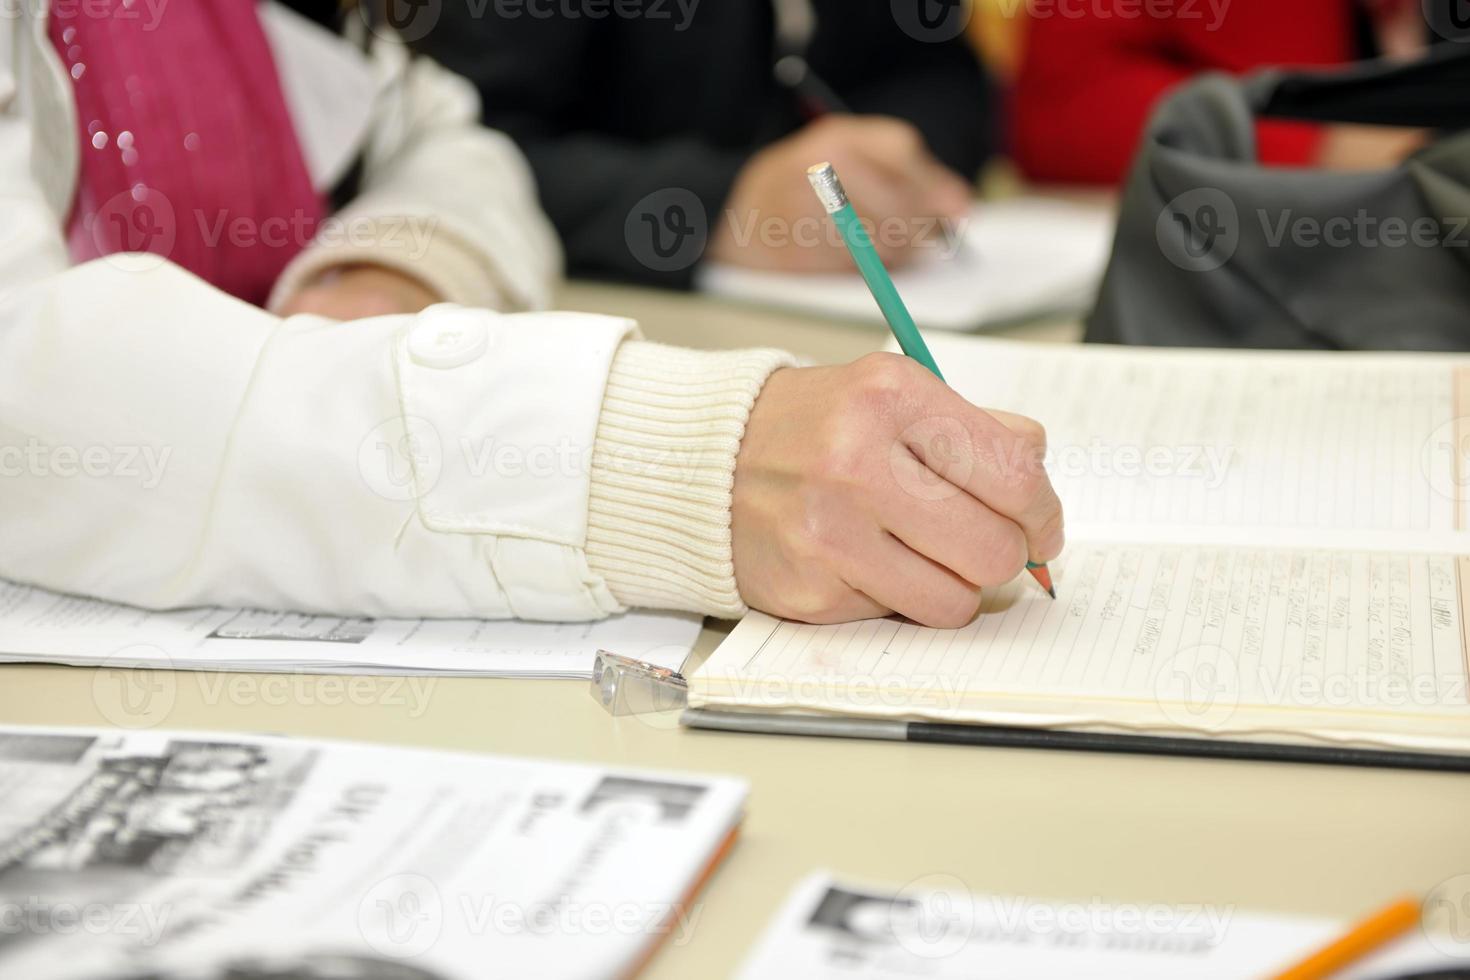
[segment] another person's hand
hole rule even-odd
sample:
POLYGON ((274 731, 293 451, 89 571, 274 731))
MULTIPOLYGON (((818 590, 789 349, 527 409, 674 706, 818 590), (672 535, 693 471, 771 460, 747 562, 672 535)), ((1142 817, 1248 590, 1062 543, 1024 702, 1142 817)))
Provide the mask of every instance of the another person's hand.
POLYGON ((1369 171, 1389 169, 1397 166, 1428 143, 1432 134, 1423 129, 1343 124, 1327 126, 1318 153, 1318 164, 1325 169, 1340 171, 1369 171))
POLYGON ((414 278, 386 267, 366 264, 333 268, 303 287, 285 303, 281 311, 282 315, 313 314, 344 321, 376 316, 417 312, 439 301, 438 297, 414 278))
POLYGON ((708 254, 714 260, 746 267, 799 272, 830 272, 851 269, 851 261, 807 181, 806 169, 825 160, 833 164, 861 218, 870 223, 873 241, 885 263, 901 267, 924 247, 939 248, 945 244, 944 225, 965 219, 971 206, 972 188, 931 155, 919 131, 903 120, 877 116, 828 116, 767 147, 751 158, 739 175, 723 210, 715 217, 708 254))
POLYGON ((1393 61, 1408 62, 1421 57, 1427 46, 1425 26, 1425 9, 1421 4, 1402 0, 1364 0, 1364 6, 1369 17, 1381 56, 1393 61))
POLYGON ((1064 547, 1062 506, 1043 468, 1044 432, 1032 419, 977 409, 913 360, 891 354, 873 354, 847 366, 780 369, 769 378, 752 412, 737 461, 732 512, 735 574, 741 595, 750 607, 787 618, 823 624, 899 613, 926 626, 962 627, 976 616, 982 588, 1007 582, 1022 572, 1027 561, 1054 560, 1064 547))

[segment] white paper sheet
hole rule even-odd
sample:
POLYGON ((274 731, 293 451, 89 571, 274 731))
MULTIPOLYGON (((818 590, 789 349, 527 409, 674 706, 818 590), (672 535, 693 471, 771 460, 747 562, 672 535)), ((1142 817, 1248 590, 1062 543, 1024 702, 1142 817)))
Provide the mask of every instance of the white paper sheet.
MULTIPOLYGON (((857 884, 817 872, 797 886, 737 975, 739 980, 912 980, 1050 980, 1086 977, 1095 980, 1237 980, 1274 975, 1340 935, 1346 924, 1329 920, 1252 914, 1227 905, 1150 903, 1117 904, 1095 899, 1067 902, 1028 897, 973 894, 954 876, 933 873, 904 886, 857 884)), ((1416 931, 1363 959, 1334 978, 1383 980, 1412 971, 1465 966, 1470 947, 1450 937, 1416 931)))
POLYGON ((324 673, 460 675, 589 678, 598 648, 678 669, 694 646, 702 621, 693 615, 635 612, 594 623, 543 624, 516 621, 347 619, 282 612, 209 608, 156 612, 0 581, 0 661, 222 670, 297 671, 324 673))
POLYGON ((1274 543, 1276 529, 1323 532, 1317 539, 1330 547, 1343 531, 1441 534, 1456 530, 1457 505, 1470 496, 1456 431, 1455 369, 1470 367, 1470 358, 1442 355, 1268 353, 1059 346, 940 336, 929 344, 949 383, 974 404, 1032 416, 1048 429, 1048 473, 1064 503, 1069 527, 1091 536, 1112 526, 1138 529, 1225 528, 1235 542, 1274 543), (1269 533, 1244 536, 1251 528, 1269 533))
POLYGON ((0 911, 0 975, 31 980, 210 980, 350 977, 383 980, 475 980, 488 976, 584 979, 622 977, 662 942, 688 942, 699 913, 691 892, 738 822, 747 789, 737 780, 487 756, 230 735, 3 729, 0 738, 0 911))
POLYGON ((994 693, 1073 704, 1097 699, 1165 705, 1165 717, 1183 726, 1193 710, 1208 729, 1210 708, 1238 715, 1254 707, 1470 717, 1456 557, 1221 548, 1078 546, 1051 567, 1060 598, 1053 601, 1028 580, 986 591, 979 618, 960 630, 936 630, 889 618, 822 627, 751 616, 696 674, 694 704, 774 698, 776 706, 882 715, 926 714, 980 703, 994 693))
MULTIPOLYGON (((1046 314, 1080 313, 1091 305, 1102 276, 1111 243, 1114 220, 1110 209, 1039 199, 1016 199, 979 204, 972 214, 962 248, 946 257, 941 248, 894 274, 894 282, 919 327, 940 330, 966 330, 1046 314)), ((700 268, 696 283, 703 291, 723 298, 841 318, 882 322, 882 316, 858 274, 808 276, 750 270, 708 262, 700 268)))

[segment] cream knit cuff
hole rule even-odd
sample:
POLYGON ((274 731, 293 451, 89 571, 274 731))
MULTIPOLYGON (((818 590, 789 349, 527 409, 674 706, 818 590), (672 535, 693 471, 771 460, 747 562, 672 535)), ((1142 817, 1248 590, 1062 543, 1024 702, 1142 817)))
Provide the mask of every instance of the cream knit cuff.
POLYGON ((424 219, 407 216, 392 218, 345 215, 328 220, 338 221, 341 232, 322 233, 310 246, 293 258, 278 278, 265 308, 276 313, 304 287, 328 270, 355 265, 374 265, 389 268, 417 280, 444 302, 493 309, 504 309, 518 307, 496 286, 495 273, 472 248, 448 230, 424 219))
POLYGON ((628 606, 684 610, 734 618, 746 612, 735 584, 731 539, 731 502, 736 458, 750 411, 767 377, 775 370, 795 363, 791 356, 775 350, 703 352, 627 340, 615 355, 603 403, 592 460, 587 555, 592 570, 603 577, 618 600, 628 606))

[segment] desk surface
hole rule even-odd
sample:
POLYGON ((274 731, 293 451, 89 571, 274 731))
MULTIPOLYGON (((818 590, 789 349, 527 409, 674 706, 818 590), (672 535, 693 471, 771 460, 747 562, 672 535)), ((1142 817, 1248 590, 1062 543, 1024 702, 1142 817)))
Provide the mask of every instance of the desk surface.
MULTIPOLYGON (((344 700, 340 678, 293 678, 286 697, 248 677, 234 688, 206 682, 209 676, 178 672, 164 675, 174 697, 165 727, 293 734, 735 774, 751 783, 750 809, 738 846, 704 892, 690 941, 665 946, 645 975, 653 980, 727 976, 797 880, 816 867, 899 885, 932 874, 954 875, 974 890, 1090 901, 1186 903, 1346 917, 1362 913, 1401 892, 1426 892, 1447 878, 1470 871, 1470 780, 1462 776, 1369 770, 737 735, 679 731, 668 717, 612 719, 590 698, 585 682, 429 679, 416 700, 390 679, 362 679, 344 700)), ((580 284, 565 288, 559 305, 637 316, 651 339, 707 346, 779 345, 822 360, 850 359, 885 342, 883 330, 717 306, 694 297, 580 284)), ((0 666, 0 723, 106 725, 87 670, 40 666, 0 666)), ((1055 322, 1012 332, 1034 340, 1071 340, 1076 327, 1055 322)), ((701 636, 701 652, 712 650, 724 625, 712 623, 701 636)))

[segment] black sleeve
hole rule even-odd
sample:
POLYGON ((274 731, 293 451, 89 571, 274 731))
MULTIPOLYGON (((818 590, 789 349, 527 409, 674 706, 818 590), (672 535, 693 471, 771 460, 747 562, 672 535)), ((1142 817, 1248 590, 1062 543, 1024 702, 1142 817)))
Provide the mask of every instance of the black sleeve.
POLYGON ((689 288, 697 264, 747 154, 712 146, 696 139, 631 140, 596 132, 580 123, 585 87, 595 85, 600 69, 594 48, 602 22, 561 17, 500 19, 482 10, 472 16, 473 0, 446 0, 435 31, 416 46, 475 84, 482 97, 484 123, 513 137, 527 156, 536 178, 542 205, 561 235, 571 273, 628 280, 675 288, 689 288))
POLYGON ((747 154, 721 150, 694 139, 666 139, 641 144, 589 132, 558 137, 523 137, 521 144, 537 177, 544 207, 561 233, 570 271, 682 289, 691 286, 694 270, 719 222, 727 220, 722 210, 747 154))
MULTIPOLYGON (((962 35, 941 40, 933 39, 898 14, 898 4, 885 3, 866 23, 866 36, 856 48, 868 52, 860 73, 854 75, 845 87, 847 100, 853 112, 889 115, 909 120, 921 131, 936 157, 967 179, 974 179, 988 158, 996 151, 998 142, 997 100, 992 85, 969 41, 962 35)), ((910 0, 921 5, 930 0, 910 0)))
MULTIPOLYGON (((435 30, 417 46, 476 85, 482 97, 485 123, 512 136, 528 157, 538 182, 541 203, 560 233, 571 272, 687 289, 709 236, 726 217, 722 211, 735 179, 756 146, 718 145, 693 137, 644 139, 626 138, 600 133, 588 113, 588 94, 600 83, 622 89, 618 57, 639 57, 629 50, 651 50, 645 42, 626 49, 615 25, 583 17, 499 17, 480 0, 445 0, 435 30)), ((937 43, 917 39, 900 27, 887 2, 872 1, 855 10, 842 1, 838 17, 818 6, 825 20, 813 45, 812 64, 831 63, 832 81, 855 112, 893 114, 916 123, 939 158, 966 177, 974 177, 993 145, 985 76, 963 37, 937 43)), ((729 37, 681 37, 682 44, 730 43, 722 60, 740 59, 751 38, 732 32, 729 37)), ((749 72, 725 66, 719 78, 731 77, 730 99, 747 95, 738 78, 770 76, 766 65, 749 72)))

